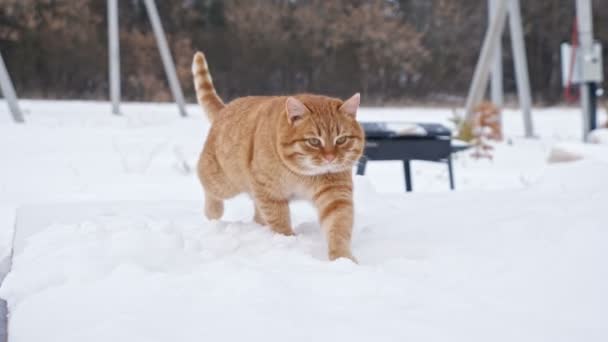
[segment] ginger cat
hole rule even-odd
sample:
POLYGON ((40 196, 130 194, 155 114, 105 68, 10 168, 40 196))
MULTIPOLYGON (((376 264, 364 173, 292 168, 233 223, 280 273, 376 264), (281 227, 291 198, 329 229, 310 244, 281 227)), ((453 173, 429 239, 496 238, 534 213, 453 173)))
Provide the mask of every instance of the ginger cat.
POLYGON ((346 258, 356 261, 351 252, 351 235, 353 223, 352 167, 361 156, 364 146, 364 132, 356 120, 356 114, 361 100, 358 93, 345 101, 329 97, 306 94, 291 96, 254 96, 239 98, 225 105, 215 91, 205 58, 201 52, 196 52, 192 68, 198 101, 205 110, 212 124, 198 163, 198 175, 205 192, 205 215, 210 219, 219 219, 223 214, 223 201, 242 193, 248 193, 255 203, 255 222, 268 226, 277 233, 288 235, 294 234, 290 220, 289 201, 296 198, 310 200, 318 210, 321 225, 327 236, 329 259, 346 258))

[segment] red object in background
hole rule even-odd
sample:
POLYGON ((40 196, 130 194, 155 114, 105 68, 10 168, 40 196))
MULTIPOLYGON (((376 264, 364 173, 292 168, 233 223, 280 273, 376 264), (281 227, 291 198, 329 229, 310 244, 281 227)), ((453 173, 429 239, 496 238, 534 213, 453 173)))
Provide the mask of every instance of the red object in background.
POLYGON ((574 94, 571 90, 572 90, 572 80, 574 69, 576 53, 576 48, 577 50, 579 44, 578 39, 578 22, 576 16, 573 21, 573 24, 571 38, 571 54, 569 70, 568 76, 568 80, 564 90, 564 96, 567 102, 575 102, 579 100, 579 95, 576 91, 574 94))

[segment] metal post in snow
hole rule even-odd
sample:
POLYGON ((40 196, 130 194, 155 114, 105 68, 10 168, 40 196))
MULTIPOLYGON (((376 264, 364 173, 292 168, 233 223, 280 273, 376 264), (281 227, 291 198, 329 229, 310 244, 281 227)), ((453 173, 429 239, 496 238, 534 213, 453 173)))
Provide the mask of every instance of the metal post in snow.
POLYGON ((117 0, 108 0, 107 4, 108 6, 108 33, 109 55, 109 74, 110 98, 112 105, 112 113, 116 115, 120 115, 120 101, 121 97, 120 80, 120 60, 118 12, 118 7, 117 0))
MULTIPOLYGON (((592 55, 593 43, 592 5, 590 0, 576 0, 576 8, 581 59, 580 60, 579 67, 584 68, 584 57, 592 55)), ((592 88, 588 80, 583 79, 580 86, 580 94, 583 122, 583 138, 586 142, 588 134, 595 125, 595 122, 591 122, 591 118, 595 117, 595 113, 592 113, 595 107, 595 93, 591 93, 592 88)), ((581 75, 586 74, 581 71, 581 75)))
POLYGON ((532 100, 531 96, 526 50, 524 42, 520 6, 519 0, 509 0, 509 23, 511 40, 514 59, 519 104, 523 115, 525 137, 530 138, 534 136, 534 131, 531 113, 532 100))
MULTIPOLYGON (((503 77, 502 48, 502 39, 499 38, 494 51, 492 59, 493 59, 492 65, 491 76, 491 99, 494 105, 502 109, 504 102, 503 77)), ((490 21, 495 16, 496 10, 496 4, 498 0, 488 0, 488 17, 490 21)))
POLYGON ((18 104, 16 94, 5 64, 1 54, 0 55, 0 88, 5 99, 8 105, 10 111, 12 115, 13 119, 16 123, 24 123, 24 118, 18 104))
MULTIPOLYGON (((490 90, 491 100, 493 104, 502 110, 504 103, 503 73, 502 48, 502 34, 501 34, 496 44, 496 48, 493 53, 493 60, 491 74, 490 90)), ((498 0, 488 0, 488 22, 494 18, 496 10, 496 4, 498 0)), ((502 115, 498 115, 499 127, 503 127, 503 120, 502 115)))
POLYGON ((482 99, 486 89, 490 68, 492 61, 492 52, 496 50, 496 45, 503 31, 507 14, 507 1, 499 1, 496 5, 495 14, 492 19, 484 38, 480 55, 475 70, 473 78, 466 101, 465 110, 466 114, 465 119, 466 122, 472 122, 474 113, 473 109, 482 99))
POLYGON ((185 117, 187 114, 185 107, 185 103, 181 87, 178 80, 173 60, 169 50, 165 35, 154 0, 145 0, 144 3, 146 7, 148 15, 150 19, 155 36, 165 71, 173 97, 178 105, 181 116, 185 117))

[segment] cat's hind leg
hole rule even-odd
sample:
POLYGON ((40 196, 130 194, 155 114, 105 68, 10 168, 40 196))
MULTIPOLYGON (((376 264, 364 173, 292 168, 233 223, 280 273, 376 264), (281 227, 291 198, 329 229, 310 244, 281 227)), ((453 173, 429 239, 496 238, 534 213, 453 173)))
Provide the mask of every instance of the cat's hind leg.
POLYGON ((205 216, 210 220, 215 220, 220 219, 223 215, 224 209, 224 205, 223 200, 215 198, 207 192, 205 192, 205 209, 204 207, 205 216))
POLYGON ((222 217, 224 210, 224 200, 233 197, 240 192, 230 182, 221 168, 214 156, 205 149, 201 155, 198 165, 198 175, 204 190, 205 196, 205 207, 204 211, 207 218, 211 220, 216 220, 222 217))
POLYGON ((262 215, 255 202, 254 203, 254 219, 253 217, 254 222, 255 222, 260 225, 267 225, 267 223, 262 216, 262 215))

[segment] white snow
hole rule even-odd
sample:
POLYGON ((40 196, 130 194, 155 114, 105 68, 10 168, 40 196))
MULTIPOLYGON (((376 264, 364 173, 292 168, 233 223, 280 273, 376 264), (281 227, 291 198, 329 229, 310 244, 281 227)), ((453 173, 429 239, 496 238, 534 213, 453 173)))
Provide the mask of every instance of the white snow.
POLYGON ((548 160, 551 163, 576 161, 583 159, 589 159, 599 161, 608 162, 608 149, 606 146, 602 146, 591 144, 585 144, 577 142, 565 142, 561 143, 556 143, 552 148, 548 160))
POLYGON ((597 144, 608 144, 608 128, 602 128, 594 130, 590 133, 588 138, 589 142, 597 144))
MULTIPOLYGON (((8 256, 15 216, 19 216, 12 270, 0 288, 0 296, 8 301, 10 314, 9 341, 308 341, 312 340, 387 341, 604 341, 608 339, 608 267, 608 227, 604 210, 608 201, 608 145, 580 145, 580 115, 577 109, 553 108, 534 111, 538 139, 522 139, 522 120, 516 111, 508 111, 504 120, 508 142, 496 145, 493 161, 472 159, 469 152, 461 153, 455 161, 457 192, 448 192, 446 165, 422 162, 414 163, 414 193, 403 194, 402 166, 397 162, 370 162, 367 176, 355 178, 356 218, 353 249, 361 265, 344 260, 327 262, 325 243, 312 208, 304 202, 293 203, 292 212, 297 237, 283 237, 251 222, 253 210, 247 197, 230 200, 223 221, 210 222, 202 217, 202 193, 192 169, 209 127, 197 106, 189 106, 190 118, 181 119, 173 105, 133 104, 124 106, 124 117, 111 116, 108 104, 89 102, 22 101, 28 123, 23 126, 0 122, 0 249, 8 256), (578 162, 548 164, 549 153, 561 145, 582 155, 578 162)), ((360 114, 361 120, 385 120, 447 122, 452 110, 439 108, 365 109, 360 114)), ((9 115, 0 102, 0 117, 9 115)))

